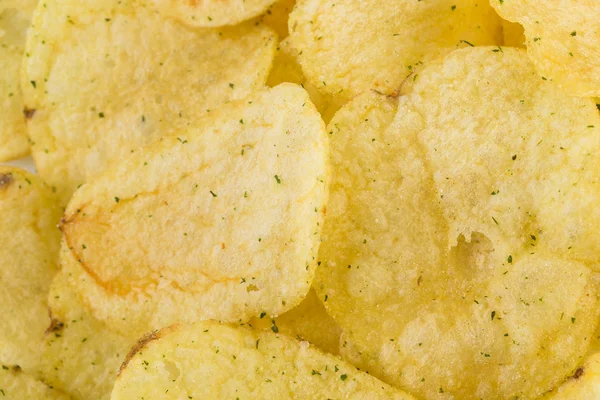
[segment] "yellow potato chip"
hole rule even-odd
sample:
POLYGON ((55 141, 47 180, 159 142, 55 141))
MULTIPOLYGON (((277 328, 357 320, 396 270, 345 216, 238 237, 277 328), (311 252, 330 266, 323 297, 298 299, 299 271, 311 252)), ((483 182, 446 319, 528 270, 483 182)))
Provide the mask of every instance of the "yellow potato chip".
POLYGON ((277 0, 150 0, 149 3, 154 5, 160 12, 167 16, 172 17, 188 25, 198 27, 218 27, 226 25, 234 25, 259 15, 269 9, 277 0))
POLYGON ((46 181, 57 188, 64 204, 77 187, 102 171, 113 162, 163 135, 169 134, 187 126, 203 114, 230 100, 243 98, 264 86, 270 69, 276 46, 276 35, 267 27, 253 23, 218 29, 194 29, 162 17, 135 2, 111 0, 82 1, 76 0, 51 0, 41 2, 34 15, 34 25, 25 50, 29 53, 23 66, 23 84, 26 108, 36 111, 29 123, 32 151, 39 172, 46 181))
POLYGON ((262 17, 262 21, 268 26, 270 27, 278 34, 279 38, 285 38, 289 35, 288 24, 289 15, 294 7, 296 0, 280 0, 270 6, 262 17))
POLYGON ((293 47, 298 50, 300 63, 309 82, 323 92, 337 95, 349 99, 366 90, 374 89, 385 94, 396 92, 405 78, 423 63, 462 46, 502 44, 502 33, 500 20, 487 1, 457 0, 426 1, 404 0, 399 1, 379 0, 364 1, 342 0, 299 0, 290 17, 289 26, 293 47))
POLYGON ((597 72, 600 68, 600 3, 596 0, 565 0, 560 3, 534 0, 490 0, 491 4, 503 18, 523 25, 527 39, 528 54, 540 75, 560 85, 569 94, 588 97, 600 95, 600 76, 597 72))
POLYGON ((503 46, 520 47, 525 47, 524 42, 525 44, 526 40, 524 33, 524 29, 522 25, 518 23, 511 22, 506 20, 502 20, 503 37, 504 37, 503 46))
POLYGON ((175 326, 147 336, 132 351, 122 368, 116 382, 111 399, 116 400, 149 398, 154 399, 246 399, 250 398, 263 399, 398 399, 411 400, 413 397, 380 381, 334 357, 288 337, 247 327, 222 325, 213 321, 206 321, 187 326, 175 326))
POLYGON ((69 285, 64 274, 58 274, 52 283, 48 302, 52 312, 52 323, 45 336, 42 358, 42 365, 40 374, 48 384, 71 394, 77 399, 88 400, 86 399, 108 400, 120 365, 131 347, 137 339, 121 336, 86 312, 83 308, 80 300, 69 285))
POLYGON ((581 367, 577 368, 567 380, 557 388, 545 395, 542 399, 555 400, 570 400, 574 399, 581 400, 594 400, 600 398, 600 353, 595 353, 586 360, 581 367))
POLYGON ((289 36, 279 44, 275 58, 273 63, 273 67, 267 81, 267 86, 274 87, 285 82, 300 84, 309 94, 311 100, 321 115, 325 123, 329 122, 333 116, 345 102, 345 98, 321 92, 309 82, 305 78, 297 58, 297 51, 293 49, 289 36))
POLYGON ((0 371, 0 398, 4 400, 22 400, 26 399, 39 400, 67 400, 72 398, 25 373, 19 368, 2 365, 0 371))
POLYGON ((18 158, 27 154, 29 150, 25 117, 32 115, 24 108, 19 81, 19 71, 24 52, 26 34, 30 24, 31 15, 38 0, 3 0, 0 4, 0 100, 0 162, 18 158))
POLYGON ((265 313, 253 318, 249 321, 249 325, 261 329, 270 330, 288 335, 302 341, 307 341, 314 345, 325 352, 333 354, 338 354, 340 341, 341 329, 326 311, 322 303, 312 288, 306 297, 299 305, 287 312, 275 318, 271 318, 265 313))
POLYGON ((586 352, 598 320, 599 277, 597 255, 600 249, 597 176, 600 144, 600 117, 592 100, 564 96, 557 87, 537 76, 523 49, 480 47, 458 50, 424 68, 404 85, 404 95, 396 99, 373 93, 362 94, 340 110, 329 124, 333 169, 330 199, 319 258, 321 262, 314 284, 327 309, 344 331, 344 339, 356 349, 342 349, 342 354, 363 360, 358 364, 386 381, 426 398, 533 398, 555 387, 573 371, 586 352))
POLYGON ((0 363, 7 365, 18 365, 28 373, 37 369, 39 365, 42 338, 50 322, 48 314, 47 297, 49 285, 57 269, 60 234, 56 226, 60 218, 62 210, 57 206, 57 199, 48 187, 36 176, 19 169, 0 166, 0 281, 2 285, 0 292, 0 313, 2 317, 0 328, 0 363))
POLYGON ((140 334, 177 322, 191 322, 201 319, 218 319, 228 322, 244 322, 262 312, 276 316, 298 305, 309 291, 313 279, 322 223, 328 194, 328 144, 324 124, 305 91, 296 85, 283 84, 239 101, 224 105, 176 136, 165 137, 136 152, 76 192, 67 209, 61 224, 64 241, 61 257, 63 269, 93 315, 126 334, 140 334))

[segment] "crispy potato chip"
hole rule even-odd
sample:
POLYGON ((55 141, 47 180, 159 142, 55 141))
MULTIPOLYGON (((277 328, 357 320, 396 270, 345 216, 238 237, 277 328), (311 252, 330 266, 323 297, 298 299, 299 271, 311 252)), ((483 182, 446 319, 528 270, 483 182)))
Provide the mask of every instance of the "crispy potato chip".
POLYGON ((544 396, 543 399, 554 400, 570 400, 574 399, 581 400, 595 400, 600 398, 600 353, 596 353, 589 357, 581 367, 577 368, 573 374, 561 385, 556 389, 544 396))
POLYGON ((322 93, 314 86, 306 80, 297 59, 297 52, 293 49, 289 36, 279 44, 273 64, 273 67, 267 81, 267 86, 274 87, 284 82, 295 83, 301 85, 308 92, 312 102, 320 113, 325 123, 328 123, 345 102, 345 98, 329 94, 322 93))
POLYGON ((246 398, 307 399, 413 399, 411 396, 387 385, 347 364, 339 359, 285 336, 241 326, 222 325, 213 321, 205 321, 192 325, 171 327, 146 337, 133 350, 121 369, 112 394, 111 400, 151 398, 155 400, 181 398, 222 399, 246 398))
POLYGON ((296 0, 280 0, 270 6, 262 17, 262 21, 276 32, 280 38, 285 38, 289 35, 288 24, 289 15, 294 7, 296 0))
POLYGON ((262 312, 276 316, 298 305, 309 291, 313 278, 327 198, 328 168, 328 143, 323 123, 305 91, 296 85, 284 84, 240 101, 224 105, 177 136, 166 137, 136 152, 75 193, 61 223, 64 240, 62 255, 63 269, 93 315, 124 333, 140 334, 177 322, 191 322, 201 319, 218 319, 228 322, 244 322, 262 312))
POLYGON ((150 3, 154 5, 160 12, 169 17, 172 17, 188 25, 198 27, 218 27, 226 25, 234 25, 257 16, 268 10, 277 0, 150 0, 150 3))
POLYGON ((4 400, 22 400, 26 399, 39 400, 67 400, 72 398, 25 373, 20 368, 3 365, 0 371, 0 397, 4 400))
POLYGON ((549 390, 570 375, 585 354, 598 320, 599 264, 600 239, 596 227, 600 225, 598 171, 600 140, 600 117, 592 100, 564 96, 555 86, 537 76, 523 49, 482 47, 457 50, 441 61, 429 64, 405 86, 405 95, 395 99, 368 92, 342 108, 330 123, 333 170, 331 193, 315 285, 328 311, 339 324, 364 361, 362 366, 387 381, 427 398, 532 398, 549 390))
POLYGON ((341 329, 326 311, 322 303, 312 288, 306 297, 299 305, 287 312, 275 318, 271 318, 265 313, 253 318, 249 321, 249 325, 261 329, 270 330, 288 335, 302 341, 307 341, 313 344, 320 349, 331 354, 338 354, 340 341, 341 329))
POLYGON ((491 4, 503 18, 523 25, 527 39, 528 54, 540 75, 559 84, 566 92, 578 96, 600 96, 600 62, 600 3, 596 0, 566 0, 559 3, 534 0, 491 0, 491 4))
POLYGON ((476 0, 447 0, 418 2, 413 0, 390 1, 386 0, 355 1, 349 0, 299 0, 290 17, 289 24, 293 47, 298 50, 300 63, 308 80, 322 92, 333 94, 349 99, 362 92, 372 89, 388 94, 396 92, 405 78, 418 66, 458 47, 473 45, 502 44, 502 33, 500 19, 486 1, 476 0))
POLYGON ((29 130, 33 145, 32 152, 40 175, 58 190, 64 204, 77 186, 102 171, 113 162, 161 136, 172 133, 186 126, 203 114, 229 100, 243 98, 264 86, 276 47, 276 35, 267 27, 251 23, 229 28, 215 29, 192 29, 158 15, 135 3, 112 0, 49 0, 41 3, 34 16, 34 25, 27 44, 29 56, 24 64, 23 83, 26 107, 36 112, 29 121, 29 130))
POLYGON ((103 400, 109 399, 118 369, 136 338, 130 338, 119 335, 101 322, 97 320, 84 310, 80 300, 69 285, 64 274, 58 274, 52 284, 49 297, 49 304, 52 311, 52 323, 46 334, 42 355, 43 359, 41 374, 46 382, 55 387, 63 390, 82 400, 92 399, 103 400))
POLYGON ((38 0, 1 0, 0 5, 0 99, 2 99, 0 106, 0 162, 18 158, 27 154, 29 150, 25 117, 31 114, 25 110, 25 115, 19 80, 20 65, 23 57, 27 30, 30 25, 31 15, 38 0))
POLYGON ((511 22, 506 20, 502 20, 502 25, 504 41, 503 42, 504 46, 519 47, 525 47, 524 42, 525 44, 526 39, 524 33, 524 29, 522 25, 518 23, 511 22))
POLYGON ((50 322, 48 314, 47 297, 49 285, 57 269, 60 234, 56 226, 60 218, 62 210, 57 206, 57 199, 48 187, 36 176, 19 169, 0 166, 0 281, 2 285, 0 292, 0 313, 2 317, 0 328, 0 363, 7 365, 17 365, 29 372, 37 369, 40 362, 41 340, 50 322))

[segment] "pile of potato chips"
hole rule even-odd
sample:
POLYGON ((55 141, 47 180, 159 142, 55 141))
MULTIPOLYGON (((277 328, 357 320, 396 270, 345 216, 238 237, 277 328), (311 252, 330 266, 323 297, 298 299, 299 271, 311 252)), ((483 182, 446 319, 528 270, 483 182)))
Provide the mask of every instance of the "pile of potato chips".
POLYGON ((0 366, 0 399, 394 399, 411 400, 510 399, 600 399, 600 91, 600 3, 596 0, 399 0, 0 0, 0 173, 0 366), (33 157, 37 175, 10 165, 28 154, 33 157))

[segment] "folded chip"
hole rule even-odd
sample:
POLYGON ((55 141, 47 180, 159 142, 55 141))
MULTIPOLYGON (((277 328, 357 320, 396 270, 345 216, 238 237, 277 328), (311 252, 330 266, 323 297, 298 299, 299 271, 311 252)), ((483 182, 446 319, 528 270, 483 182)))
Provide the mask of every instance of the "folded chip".
POLYGON ((37 176, 16 168, 0 166, 0 281, 2 285, 0 292, 0 313, 3 319, 0 329, 0 363, 9 366, 15 365, 30 373, 39 369, 43 335, 50 323, 48 312, 47 298, 50 283, 57 270, 60 235, 57 225, 60 219, 61 211, 57 204, 57 198, 47 186, 37 176))
POLYGON ((28 55, 23 66, 22 83, 26 107, 31 115, 28 126, 32 144, 32 153, 41 176, 57 189, 64 205, 78 186, 139 147, 187 126, 207 112, 230 100, 241 99, 264 86, 270 69, 277 41, 274 31, 260 24, 250 23, 218 29, 194 29, 159 14, 137 1, 97 0, 50 0, 41 2, 34 15, 33 27, 26 46, 28 55))
POLYGON ((299 0, 290 16, 289 25, 293 47, 298 51, 300 63, 309 82, 323 92, 343 97, 347 100, 362 92, 373 89, 386 94, 397 92, 405 78, 425 62, 429 61, 458 47, 480 45, 502 44, 502 31, 500 19, 487 1, 471 0, 449 0, 427 1, 405 0, 398 1, 380 0, 357 1, 353 0, 299 0))
POLYGON ((396 399, 411 400, 413 397, 376 379, 333 356, 325 354, 307 344, 276 333, 257 330, 242 326, 222 325, 213 321, 204 321, 191 325, 174 326, 146 336, 132 351, 123 365, 112 394, 111 400, 148 399, 264 399, 268 398, 285 399, 396 399))
POLYGON ((593 0, 567 0, 560 2, 529 0, 491 0, 491 4, 504 19, 524 25, 528 53, 539 75, 560 85, 563 90, 572 95, 590 97, 600 95, 600 61, 600 2, 593 0))
POLYGON ((2 365, 0 371, 0 397, 4 400, 21 400, 25 399, 46 400, 69 400, 71 397, 23 372, 20 368, 2 365))
POLYGON ((23 57, 27 30, 30 25, 31 16, 38 0, 1 0, 0 5, 0 100, 0 158, 0 162, 18 158, 27 154, 29 150, 25 118, 31 116, 31 112, 25 109, 21 93, 19 75, 21 63, 23 57))
POLYGON ((158 10, 166 16, 171 17, 191 26, 200 27, 218 27, 226 25, 234 25, 257 16, 268 10, 277 0, 150 0, 150 4, 154 5, 158 10))
POLYGON ((599 267, 597 257, 600 247, 597 172, 600 165, 600 117, 592 100, 565 96, 556 86, 538 77, 524 49, 470 46, 429 64, 403 85, 403 95, 396 99, 372 92, 360 95, 340 110, 329 124, 332 163, 331 194, 314 285, 327 310, 339 324, 352 348, 340 350, 364 369, 423 398, 534 398, 557 386, 576 369, 586 353, 598 321, 599 267))
POLYGON ((339 350, 340 337, 342 333, 339 326, 326 311, 322 303, 317 296, 314 290, 311 289, 305 299, 296 307, 276 318, 272 318, 264 313, 257 317, 252 318, 248 324, 256 328, 268 330, 285 334, 296 339, 309 342, 325 352, 338 355, 339 350))
POLYGON ((193 322, 199 319, 217 319, 227 322, 243 322, 264 312, 271 316, 278 316, 299 304, 309 291, 313 279, 328 191, 328 144, 324 124, 305 91, 297 85, 283 84, 239 101, 224 105, 190 127, 139 150, 78 190, 70 202, 61 224, 63 233, 62 270, 94 316, 125 334, 141 334, 178 322, 193 322))

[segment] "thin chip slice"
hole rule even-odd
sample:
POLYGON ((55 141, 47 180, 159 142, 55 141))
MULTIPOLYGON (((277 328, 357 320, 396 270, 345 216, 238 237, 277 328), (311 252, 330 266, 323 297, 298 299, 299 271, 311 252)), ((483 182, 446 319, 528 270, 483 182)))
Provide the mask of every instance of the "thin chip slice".
POLYGON ((282 399, 413 399, 413 397, 387 385, 347 364, 339 359, 285 336, 241 326, 230 326, 211 321, 204 321, 193 325, 172 327, 148 336, 135 347, 121 369, 111 399, 116 400, 150 398, 158 400, 179 398, 220 399, 250 398, 261 399, 271 398, 282 399))
POLYGON ((526 37, 525 39, 524 29, 522 25, 518 23, 511 22, 506 20, 502 20, 503 37, 504 37, 503 46, 520 47, 525 47, 526 37))
POLYGON ((25 373, 20 368, 3 365, 0 371, 0 398, 4 400, 22 400, 26 399, 45 400, 68 400, 72 398, 70 397, 25 373))
POLYGON ((277 0, 150 0, 150 3, 154 5, 159 11, 165 15, 176 19, 188 25, 196 27, 220 27, 226 25, 234 25, 257 16, 268 10, 277 0))
POLYGON ((285 38, 289 35, 288 26, 289 15, 293 9, 296 2, 296 0, 279 0, 267 9, 267 10, 262 17, 262 21, 268 26, 270 27, 278 34, 279 38, 285 38))
POLYGON ((249 321, 249 325, 259 329, 270 330, 277 333, 282 333, 302 341, 307 341, 314 345, 323 351, 332 354, 339 354, 339 349, 340 337, 342 333, 339 326, 326 311, 322 303, 312 288, 306 297, 298 306, 276 318, 271 318, 265 313, 261 313, 260 317, 254 317, 249 321))
POLYGON ((339 111, 329 125, 333 166, 332 187, 315 286, 326 307, 355 349, 342 354, 359 354, 363 367, 385 380, 426 398, 532 398, 550 390, 571 374, 585 354, 598 320, 599 266, 600 239, 596 228, 600 223, 600 189, 596 186, 600 149, 600 118, 592 100, 566 97, 558 88, 537 76, 523 49, 483 47, 458 50, 441 60, 424 67, 398 100, 369 92, 357 98, 339 111))
POLYGON ((251 23, 220 29, 193 29, 159 15, 132 1, 102 0, 51 0, 41 2, 34 15, 34 25, 26 47, 29 56, 24 64, 22 85, 27 109, 36 110, 29 122, 29 131, 33 144, 32 152, 39 172, 44 179, 57 188, 64 204, 77 187, 102 171, 113 162, 161 136, 177 131, 224 102, 245 97, 264 86, 270 69, 276 46, 276 36, 267 26, 251 23))
POLYGON ((61 217, 61 210, 57 205, 57 198, 46 185, 36 176, 16 168, 0 167, 0 281, 2 285, 0 292, 0 313, 2 320, 0 327, 0 363, 7 365, 17 365, 29 373, 38 369, 40 358, 41 344, 44 333, 50 322, 48 314, 47 297, 49 285, 57 269, 60 234, 56 226, 61 217))
POLYGON ((328 171, 328 145, 324 124, 305 91, 297 85, 283 84, 240 101, 225 105, 177 136, 166 137, 136 152, 75 193, 61 224, 64 240, 62 255, 63 269, 93 315, 124 333, 141 334, 177 322, 189 322, 210 318, 231 322, 244 322, 262 312, 276 316, 298 305, 308 292, 313 279, 327 195, 328 171))
POLYGON ((596 0, 567 0, 559 2, 531 0, 491 0, 491 4, 503 18, 524 25, 528 53, 539 74, 558 84, 571 95, 591 97, 600 95, 600 76, 597 72, 600 68, 600 8, 600 3, 596 0))
POLYGON ((285 82, 300 84, 309 94, 312 102, 320 113, 325 123, 329 122, 333 116, 346 101, 343 97, 333 95, 320 92, 317 88, 307 81, 298 62, 297 51, 292 47, 290 38, 288 37, 281 42, 278 46, 276 56, 273 63, 273 67, 267 81, 267 86, 274 87, 285 82))
POLYGON ((589 357, 581 367, 577 368, 573 374, 561 385, 556 389, 544 396, 543 399, 552 400, 570 400, 574 399, 581 400, 594 400, 600 398, 600 353, 596 353, 589 357))
POLYGON ((26 111, 24 117, 24 109, 19 80, 20 65, 23 57, 27 30, 29 28, 32 12, 38 2, 37 0, 1 0, 0 5, 0 127, 0 162, 23 157, 29 152, 25 117, 31 115, 26 111))
POLYGON ((458 0, 425 1, 403 0, 399 1, 379 0, 362 1, 346 0, 299 0, 290 17, 289 26, 293 47, 298 51, 300 63, 309 82, 323 92, 349 98, 372 88, 387 95, 396 92, 405 78, 421 64, 461 46, 502 44, 502 32, 500 20, 486 0, 458 0))
POLYGON ((64 274, 58 274, 52 283, 49 296, 49 304, 53 321, 46 332, 42 354, 42 365, 40 374, 48 384, 71 394, 77 399, 85 400, 89 399, 108 400, 119 368, 131 346, 138 339, 121 336, 85 311, 80 300, 69 285, 64 274))

